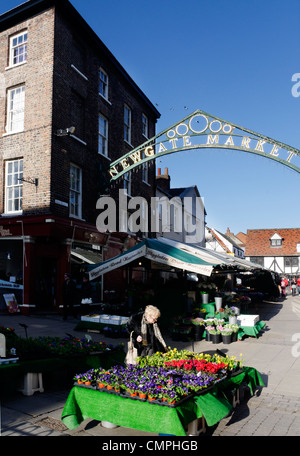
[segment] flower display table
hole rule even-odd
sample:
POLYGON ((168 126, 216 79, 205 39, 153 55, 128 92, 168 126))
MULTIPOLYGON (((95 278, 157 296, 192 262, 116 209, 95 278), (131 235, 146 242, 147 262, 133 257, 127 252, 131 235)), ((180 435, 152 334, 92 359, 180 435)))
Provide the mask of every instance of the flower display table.
POLYGON ((265 327, 266 323, 262 321, 258 321, 254 326, 240 326, 238 332, 238 340, 241 340, 244 335, 252 336, 253 337, 257 337, 257 336, 264 327, 265 327))
POLYGON ((188 425, 203 416, 208 426, 212 426, 217 423, 229 413, 233 406, 229 396, 225 393, 239 387, 242 382, 247 383, 252 393, 257 386, 264 386, 259 373, 253 367, 244 367, 242 372, 217 384, 204 394, 196 395, 174 407, 164 407, 147 401, 143 402, 93 389, 82 388, 78 386, 73 387, 67 399, 61 418, 62 422, 70 429, 75 429, 80 423, 89 418, 100 421, 107 421, 117 425, 154 433, 161 433, 170 435, 183 436, 187 435, 188 425))

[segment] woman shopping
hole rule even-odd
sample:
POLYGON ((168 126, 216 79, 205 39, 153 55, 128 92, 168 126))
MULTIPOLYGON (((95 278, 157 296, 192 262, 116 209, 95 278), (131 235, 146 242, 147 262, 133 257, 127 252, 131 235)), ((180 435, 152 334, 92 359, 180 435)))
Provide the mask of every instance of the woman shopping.
POLYGON ((130 335, 133 331, 132 337, 134 346, 136 347, 138 356, 149 356, 158 351, 163 352, 167 352, 167 346, 161 334, 157 321, 160 316, 160 310, 154 306, 150 305, 146 306, 145 311, 131 316, 127 323, 127 330, 130 335))

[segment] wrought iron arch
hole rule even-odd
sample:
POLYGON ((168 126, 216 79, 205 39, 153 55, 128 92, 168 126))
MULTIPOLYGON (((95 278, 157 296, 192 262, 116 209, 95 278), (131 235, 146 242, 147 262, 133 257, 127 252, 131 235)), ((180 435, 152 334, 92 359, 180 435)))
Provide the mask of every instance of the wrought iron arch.
POLYGON ((140 166, 149 161, 154 160, 162 156, 182 151, 197 149, 206 149, 208 148, 237 150, 262 156, 273 160, 284 165, 297 172, 300 173, 300 150, 261 134, 229 122, 200 110, 196 110, 179 122, 161 132, 136 148, 110 164, 108 171, 108 177, 111 183, 119 179, 126 173, 140 166))

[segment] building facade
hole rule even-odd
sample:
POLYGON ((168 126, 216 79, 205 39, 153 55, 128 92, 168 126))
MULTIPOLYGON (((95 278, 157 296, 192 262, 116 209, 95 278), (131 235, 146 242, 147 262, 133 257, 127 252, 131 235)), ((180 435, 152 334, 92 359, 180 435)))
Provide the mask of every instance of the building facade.
POLYGON ((203 201, 198 190, 197 186, 193 186, 182 188, 171 188, 171 178, 166 167, 163 175, 160 170, 162 169, 158 168, 158 173, 156 177, 156 197, 158 202, 157 213, 157 220, 158 224, 156 234, 157 237, 162 237, 183 243, 190 243, 205 247, 205 223, 206 212, 203 201))
POLYGON ((284 228, 282 229, 265 229, 247 230, 247 239, 245 253, 246 259, 265 267, 279 274, 291 278, 300 276, 300 228, 284 228))
MULTIPOLYGON (((61 287, 64 271, 72 271, 78 279, 86 264, 96 263, 118 254, 136 241, 126 233, 100 233, 96 227, 97 210, 96 203, 101 194, 109 194, 117 199, 120 187, 124 189, 128 197, 138 195, 148 199, 154 196, 155 164, 151 163, 110 186, 106 169, 110 163, 155 135, 155 126, 159 113, 146 96, 68 0, 30 0, 0 16, 0 65, 1 87, 0 126, 0 215, 0 280, 23 285, 22 306, 36 306, 40 308, 54 308, 61 305, 61 287)), ((99 284, 96 299, 100 300, 106 284, 99 284)))
POLYGON ((233 234, 229 232, 228 228, 226 234, 224 234, 213 228, 206 227, 205 232, 206 248, 214 251, 228 254, 238 258, 244 259, 244 244, 241 243, 240 240, 233 236, 233 234))

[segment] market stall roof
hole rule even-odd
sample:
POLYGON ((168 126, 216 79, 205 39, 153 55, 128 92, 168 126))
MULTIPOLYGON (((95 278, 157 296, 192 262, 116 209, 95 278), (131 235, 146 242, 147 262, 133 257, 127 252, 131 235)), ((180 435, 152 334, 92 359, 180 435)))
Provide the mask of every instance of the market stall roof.
POLYGON ((123 253, 115 257, 97 265, 89 271, 89 279, 92 280, 108 272, 132 262, 141 257, 144 257, 153 261, 167 265, 171 267, 180 269, 208 276, 210 276, 214 266, 220 263, 213 261, 207 261, 199 256, 166 243, 165 240, 149 239, 145 239, 145 240, 123 253))
POLYGON ((162 240, 169 245, 190 253, 197 256, 202 259, 215 265, 222 264, 230 266, 239 266, 249 270, 258 269, 266 269, 264 267, 252 262, 221 252, 217 252, 198 245, 181 243, 170 239, 160 237, 158 240, 162 240))
POLYGON ((75 247, 77 248, 72 249, 71 251, 71 255, 82 262, 84 262, 88 264, 98 264, 100 259, 100 257, 99 253, 84 249, 75 247))

